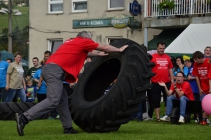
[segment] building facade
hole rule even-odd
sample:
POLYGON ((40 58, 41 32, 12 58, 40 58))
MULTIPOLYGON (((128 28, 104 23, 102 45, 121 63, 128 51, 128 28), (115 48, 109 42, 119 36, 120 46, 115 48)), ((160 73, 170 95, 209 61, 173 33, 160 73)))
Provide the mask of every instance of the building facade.
MULTIPOLYGON (((144 19, 144 12, 142 8, 144 7, 144 0, 138 0, 134 2, 133 0, 30 0, 29 3, 29 65, 31 68, 32 64, 31 59, 34 57, 43 58, 43 55, 46 50, 53 52, 66 40, 70 38, 74 38, 79 32, 85 30, 90 32, 94 41, 104 44, 109 43, 113 40, 123 38, 127 38, 132 40, 140 44, 144 44, 144 32, 141 26, 141 24, 144 19), (136 22, 135 25, 140 25, 140 27, 133 26, 132 22, 136 22), (142 5, 137 7, 137 3, 142 5)), ((147 39, 150 40, 156 35, 162 31, 159 29, 147 29, 147 39)))

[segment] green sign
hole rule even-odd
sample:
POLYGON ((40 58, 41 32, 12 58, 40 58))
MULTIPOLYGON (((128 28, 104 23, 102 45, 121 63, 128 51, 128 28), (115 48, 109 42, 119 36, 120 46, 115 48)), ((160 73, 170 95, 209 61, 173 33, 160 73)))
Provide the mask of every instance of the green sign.
POLYGON ((80 20, 73 20, 73 29, 76 28, 83 28, 98 27, 109 27, 113 26, 111 24, 111 18, 107 18, 103 19, 96 19, 80 20))
POLYGON ((112 27, 112 26, 116 28, 123 28, 128 26, 129 27, 132 29, 140 29, 141 27, 141 23, 137 20, 132 17, 130 17, 126 15, 121 14, 119 15, 118 15, 112 18, 95 19, 78 20, 73 20, 73 29, 80 28, 89 28, 106 27, 112 27))

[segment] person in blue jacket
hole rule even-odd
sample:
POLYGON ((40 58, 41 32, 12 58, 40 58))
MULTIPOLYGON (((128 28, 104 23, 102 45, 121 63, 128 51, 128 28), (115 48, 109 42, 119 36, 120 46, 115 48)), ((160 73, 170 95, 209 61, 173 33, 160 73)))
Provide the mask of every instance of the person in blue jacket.
POLYGON ((6 98, 7 94, 7 90, 5 89, 6 83, 6 79, 7 69, 9 64, 5 61, 1 60, 1 52, 0 55, 0 103, 2 101, 3 103, 6 98))
POLYGON ((187 66, 184 65, 184 61, 182 57, 180 56, 178 57, 176 57, 176 63, 173 69, 172 69, 174 77, 174 80, 176 80, 177 73, 181 71, 184 73, 186 79, 188 75, 188 70, 187 66))
MULTIPOLYGON (((46 95, 47 87, 45 82, 44 81, 43 79, 41 84, 42 85, 37 85, 37 96, 38 102, 40 102, 45 99, 46 99, 46 95)), ((42 69, 38 69, 34 75, 34 81, 38 84, 41 76, 42 69)))

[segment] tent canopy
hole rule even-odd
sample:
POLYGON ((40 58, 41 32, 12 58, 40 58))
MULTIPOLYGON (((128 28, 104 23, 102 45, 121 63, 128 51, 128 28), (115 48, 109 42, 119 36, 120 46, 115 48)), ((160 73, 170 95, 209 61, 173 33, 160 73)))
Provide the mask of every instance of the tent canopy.
POLYGON ((172 42, 173 41, 185 30, 183 29, 168 29, 164 30, 158 35, 153 39, 148 42, 148 50, 156 50, 157 48, 157 43, 161 41, 165 42, 166 43, 166 47, 168 47, 172 42))
POLYGON ((211 46, 211 25, 210 23, 208 24, 190 24, 175 40, 165 49, 165 53, 172 53, 176 54, 177 53, 188 54, 192 54, 196 51, 201 51, 203 54, 205 47, 210 46, 211 46))
MULTIPOLYGON (((13 54, 8 52, 4 50, 2 51, 1 52, 1 59, 5 61, 9 58, 13 60, 14 62, 14 55, 13 54)), ((28 62, 26 60, 22 59, 21 62, 21 63, 23 66, 27 66, 28 68, 28 62)))

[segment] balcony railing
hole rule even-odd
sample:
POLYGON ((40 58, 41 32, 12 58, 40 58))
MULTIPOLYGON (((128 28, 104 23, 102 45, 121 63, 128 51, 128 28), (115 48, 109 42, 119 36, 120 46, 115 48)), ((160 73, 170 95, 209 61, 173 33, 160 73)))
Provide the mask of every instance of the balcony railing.
MULTIPOLYGON (((194 14, 198 16, 205 16, 205 14, 210 13, 211 13, 211 0, 174 0, 174 6, 172 7, 174 8, 169 8, 168 5, 165 7, 161 8, 160 9, 159 4, 165 1, 163 0, 145 0, 145 13, 144 17, 166 17, 170 16, 175 17, 185 17, 194 15, 194 14)), ((173 0, 169 0, 169 1, 173 1, 173 0)))

